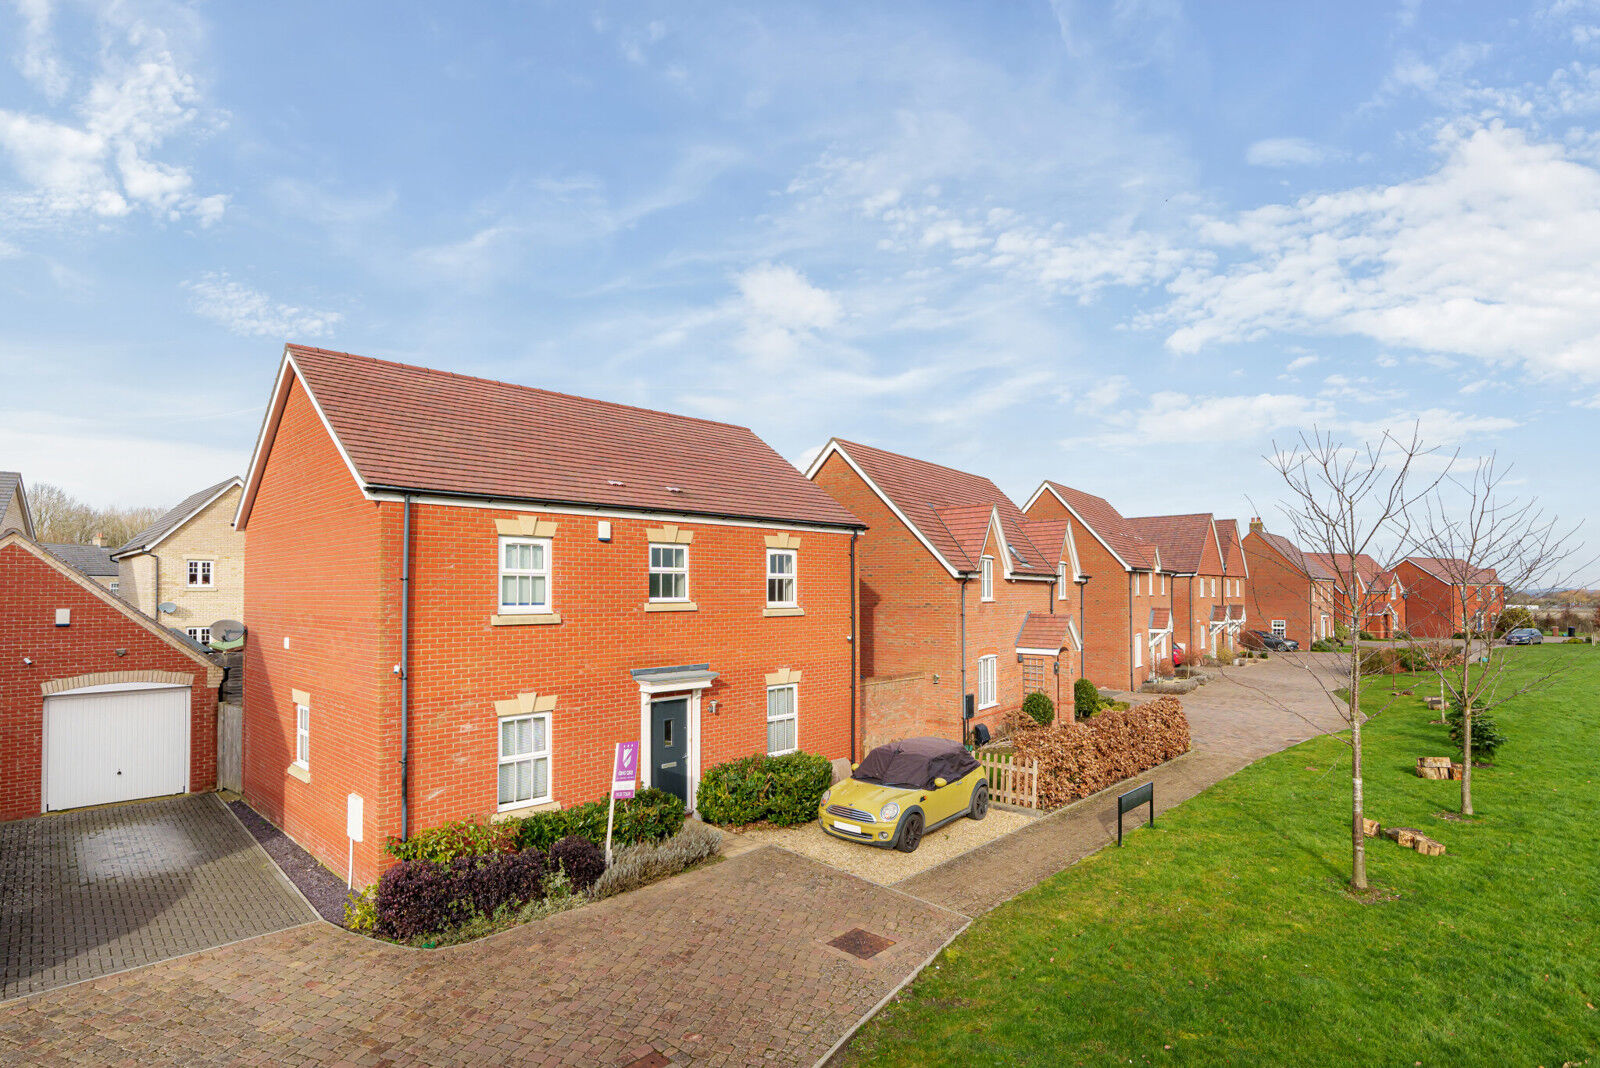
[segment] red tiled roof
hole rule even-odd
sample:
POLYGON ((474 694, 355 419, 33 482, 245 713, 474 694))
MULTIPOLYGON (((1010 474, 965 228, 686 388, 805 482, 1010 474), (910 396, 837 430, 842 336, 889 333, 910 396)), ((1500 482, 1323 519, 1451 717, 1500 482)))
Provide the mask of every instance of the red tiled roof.
POLYGON ((1048 480, 1045 484, 1055 491, 1074 513, 1129 566, 1135 569, 1154 569, 1157 561, 1157 547, 1140 535, 1121 514, 1103 498, 1048 480))
POLYGON ((1216 535, 1218 539, 1225 570, 1230 575, 1234 574, 1232 566, 1232 555, 1235 543, 1239 537, 1237 521, 1231 519, 1217 519, 1215 523, 1216 535))
MULTIPOLYGON (((1349 554, 1341 553, 1307 553, 1303 555, 1314 560, 1332 579, 1350 573, 1349 554)), ((1370 588, 1378 577, 1382 569, 1369 554, 1355 554, 1355 571, 1361 582, 1370 588)))
POLYGON ((1210 616, 1210 622, 1215 623, 1225 622, 1228 617, 1228 609, 1232 606, 1218 604, 1212 606, 1210 616))
POLYGON ((1020 509, 987 478, 859 443, 834 438, 834 443, 862 470, 923 537, 958 571, 977 571, 990 516, 997 511, 1006 540, 1022 557, 1013 556, 1008 567, 1013 571, 1035 576, 1053 576, 1058 555, 1035 544, 1029 534, 1031 525, 1020 509))
POLYGON ((1261 530, 1255 532, 1270 546, 1292 566, 1296 568, 1313 580, 1331 580, 1333 576, 1313 555, 1304 553, 1288 538, 1261 530))
POLYGON ((1169 608, 1153 608, 1151 611, 1149 629, 1155 632, 1171 630, 1171 613, 1169 608))
POLYGON ((1189 514, 1127 518, 1126 522, 1136 534, 1159 547, 1163 569, 1178 574, 1199 574, 1207 541, 1214 537, 1211 513, 1189 514))
POLYGON ((862 523, 747 428, 322 349, 291 345, 286 349, 365 486, 519 501, 582 505, 859 527, 862 523))
POLYGON ((1019 631, 1015 644, 1017 650, 1046 649, 1057 652, 1068 644, 1070 637, 1070 616, 1028 612, 1019 631))
MULTIPOLYGON (((1454 558, 1441 558, 1421 556, 1409 556, 1405 560, 1442 582, 1453 585, 1462 584, 1469 567, 1465 561, 1454 558)), ((1494 584, 1499 582, 1497 572, 1493 569, 1474 569, 1470 579, 1465 579, 1466 583, 1473 585, 1494 584)))

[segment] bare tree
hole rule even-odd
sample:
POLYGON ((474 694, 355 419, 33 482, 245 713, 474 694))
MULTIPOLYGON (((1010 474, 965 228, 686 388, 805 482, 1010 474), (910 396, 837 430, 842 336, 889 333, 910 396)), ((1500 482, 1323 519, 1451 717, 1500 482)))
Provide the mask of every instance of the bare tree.
POLYGON ((1505 648, 1492 645, 1499 619, 1506 610, 1506 590, 1535 590, 1565 584, 1574 551, 1571 545, 1579 527, 1561 528, 1555 516, 1546 516, 1533 497, 1519 498, 1503 494, 1511 468, 1500 468, 1494 454, 1479 460, 1470 477, 1452 478, 1421 509, 1413 529, 1416 551, 1449 592, 1437 619, 1418 618, 1421 630, 1444 629, 1454 644, 1413 640, 1413 644, 1440 682, 1442 694, 1462 714, 1461 814, 1472 815, 1472 717, 1548 684, 1565 666, 1557 661, 1515 686, 1509 685, 1505 648))
POLYGON ((63 488, 47 483, 41 483, 29 488, 28 498, 36 535, 43 542, 78 544, 89 544, 98 535, 104 545, 114 548, 120 546, 163 514, 164 509, 152 507, 96 508, 73 496, 63 488))
POLYGON ((1290 495, 1282 508, 1296 547, 1317 555, 1315 565, 1306 560, 1309 575, 1326 570, 1331 613, 1349 634, 1348 685, 1335 690, 1324 687, 1349 728, 1352 760, 1351 887, 1359 892, 1367 889, 1362 768, 1362 713, 1360 708, 1363 631, 1369 618, 1380 613, 1388 601, 1388 591, 1380 576, 1387 568, 1364 563, 1386 549, 1394 553, 1409 542, 1411 510, 1435 490, 1454 455, 1432 479, 1417 474, 1418 461, 1437 451, 1423 447, 1415 426, 1408 441, 1387 433, 1376 443, 1352 448, 1317 430, 1300 434, 1297 447, 1285 450, 1276 447, 1269 461, 1284 480, 1290 495))

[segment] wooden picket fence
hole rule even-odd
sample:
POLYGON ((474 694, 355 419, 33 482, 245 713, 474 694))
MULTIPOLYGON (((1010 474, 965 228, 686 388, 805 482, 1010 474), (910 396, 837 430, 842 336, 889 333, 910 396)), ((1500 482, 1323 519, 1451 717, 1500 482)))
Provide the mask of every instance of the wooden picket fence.
POLYGON ((1038 767, 1036 759, 1025 762, 1018 761, 1010 750, 980 750, 973 753, 989 782, 991 800, 998 803, 1034 809, 1038 809, 1038 767))

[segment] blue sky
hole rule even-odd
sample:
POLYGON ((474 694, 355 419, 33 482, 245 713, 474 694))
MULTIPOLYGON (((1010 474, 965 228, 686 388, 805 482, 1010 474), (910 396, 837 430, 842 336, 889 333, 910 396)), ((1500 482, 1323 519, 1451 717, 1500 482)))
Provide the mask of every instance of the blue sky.
POLYGON ((1020 501, 1046 475, 1107 496, 1128 514, 1205 509, 1241 517, 1282 495, 1261 454, 1314 422, 1354 441, 1420 422, 1429 442, 1515 463, 1519 489, 1573 520, 1592 517, 1600 383, 1600 1, 1515 4, 1186 5, 1174 2, 911 5, 205 4, 20 1, 0 13, 0 463, 103 503, 165 503, 245 465, 283 342, 289 339, 747 424, 800 465, 833 433, 988 474, 1020 501))

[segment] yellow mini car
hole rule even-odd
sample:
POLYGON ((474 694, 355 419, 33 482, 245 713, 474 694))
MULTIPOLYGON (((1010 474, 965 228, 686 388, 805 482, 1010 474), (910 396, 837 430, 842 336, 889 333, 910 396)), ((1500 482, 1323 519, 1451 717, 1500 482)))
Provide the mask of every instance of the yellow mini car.
POLYGON ((919 737, 875 747, 853 770, 851 777, 836 784, 821 796, 818 819, 824 832, 841 839, 908 852, 916 850, 925 833, 964 816, 980 820, 988 813, 989 791, 985 775, 972 755, 959 743, 942 738, 919 737))

